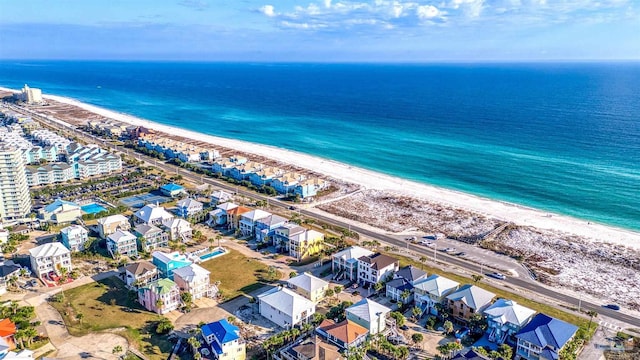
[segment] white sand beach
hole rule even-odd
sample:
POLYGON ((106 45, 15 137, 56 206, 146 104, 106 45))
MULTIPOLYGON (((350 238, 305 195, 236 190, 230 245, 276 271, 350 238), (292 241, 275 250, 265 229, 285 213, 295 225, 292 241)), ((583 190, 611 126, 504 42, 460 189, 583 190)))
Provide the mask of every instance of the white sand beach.
MULTIPOLYGON (((105 117, 134 125, 147 127, 159 131, 221 146, 264 157, 310 170, 334 178, 357 184, 367 189, 387 190, 448 206, 452 206, 519 225, 564 232, 599 242, 604 242, 640 250, 640 233, 557 214, 547 212, 508 203, 493 200, 455 191, 406 180, 322 158, 275 147, 208 135, 158 123, 84 103, 67 97, 48 95, 43 96, 48 99, 78 107, 105 117)), ((17 91, 7 88, 0 88, 6 91, 17 91)))

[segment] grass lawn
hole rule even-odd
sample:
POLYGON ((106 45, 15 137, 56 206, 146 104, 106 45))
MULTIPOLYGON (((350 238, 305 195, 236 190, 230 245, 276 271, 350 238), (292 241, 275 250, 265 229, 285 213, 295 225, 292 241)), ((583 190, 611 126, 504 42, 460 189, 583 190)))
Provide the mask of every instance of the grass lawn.
POLYGON ((228 249, 228 253, 224 255, 204 262, 199 265, 211 272, 210 277, 212 283, 220 280, 219 288, 227 299, 231 299, 241 295, 245 295, 259 288, 272 281, 278 280, 282 274, 276 271, 276 275, 270 279, 268 275, 268 266, 256 259, 252 259, 245 256, 236 250, 228 249))
MULTIPOLYGON (((589 320, 577 315, 566 312, 549 305, 534 301, 527 297, 516 294, 502 288, 495 287, 481 281, 475 285, 492 292, 499 297, 513 300, 522 305, 555 318, 580 326, 588 325, 589 320)), ((441 269, 422 264, 418 261, 395 254, 388 255, 399 258, 401 267, 408 265, 413 265, 424 270, 430 274, 437 274, 458 282, 462 284, 474 284, 473 280, 467 277, 447 272, 441 269)))
POLYGON ((59 311, 71 335, 79 336, 110 329, 125 328, 118 333, 126 338, 142 352, 151 359, 166 359, 171 349, 172 344, 163 336, 154 334, 155 324, 161 317, 154 313, 148 311, 139 305, 129 290, 125 288, 124 283, 115 277, 111 277, 100 281, 81 286, 64 292, 64 299, 60 302, 51 302, 51 305, 59 311), (81 323, 76 317, 78 313, 84 314, 81 323))

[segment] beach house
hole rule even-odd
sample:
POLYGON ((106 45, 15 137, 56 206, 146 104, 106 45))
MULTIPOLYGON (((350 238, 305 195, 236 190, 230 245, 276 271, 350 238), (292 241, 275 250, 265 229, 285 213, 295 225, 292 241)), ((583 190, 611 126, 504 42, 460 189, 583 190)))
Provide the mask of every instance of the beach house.
POLYGON ((267 319, 284 328, 290 328, 299 324, 308 322, 315 312, 315 303, 288 289, 280 287, 276 287, 257 296, 260 314, 267 319))
POLYGON ((301 181, 305 179, 304 175, 294 172, 290 172, 285 174, 278 177, 273 178, 271 182, 271 186, 278 192, 282 194, 286 194, 293 193, 294 189, 301 181))
POLYGON ((545 314, 539 313, 514 336, 517 339, 516 356, 524 360, 557 360, 561 351, 573 338, 578 330, 577 326, 568 323, 551 317, 545 314))
POLYGON ((163 221, 174 218, 174 216, 165 210, 164 207, 154 204, 148 204, 143 207, 134 213, 134 222, 137 224, 142 223, 150 225, 154 225, 158 226, 162 225, 163 221))
POLYGON ((365 285, 366 283, 373 284, 392 278, 394 273, 399 269, 399 260, 384 254, 377 253, 372 255, 367 255, 361 256, 358 260, 358 282, 365 285))
POLYGON ((159 251, 154 251, 152 254, 152 263, 157 267, 161 277, 172 279, 174 271, 182 267, 190 265, 192 262, 185 256, 176 251, 171 253, 166 253, 159 251))
POLYGON ((182 194, 186 193, 185 189, 181 186, 173 183, 169 183, 164 185, 160 187, 160 192, 164 195, 172 198, 182 194))
POLYGON ((383 332, 386 328, 386 319, 391 310, 391 309, 372 300, 367 298, 365 298, 349 307, 345 310, 346 314, 346 319, 352 321, 368 330, 370 334, 374 335, 378 333, 383 332))
POLYGON ((532 319, 536 312, 533 310, 518 304, 514 301, 505 299, 499 299, 483 311, 488 324, 487 331, 489 341, 501 344, 508 340, 512 340, 510 343, 515 343, 510 337, 514 336, 532 319))
POLYGON ((492 360, 489 357, 481 354, 472 348, 470 349, 464 349, 456 354, 455 356, 450 359, 452 360, 492 360))
POLYGON ((459 283, 436 274, 434 274, 426 278, 416 281, 412 284, 414 288, 414 298, 417 306, 421 309, 423 313, 429 313, 433 315, 438 315, 438 309, 435 305, 439 304, 446 308, 447 301, 446 296, 457 290, 460 285, 459 283))
POLYGON ((173 280, 178 286, 181 292, 186 292, 191 294, 193 300, 199 299, 203 297, 211 297, 217 293, 215 286, 211 286, 210 281, 210 272, 196 264, 192 264, 173 270, 173 280))
POLYGON ((176 211, 177 215, 181 217, 186 218, 193 216, 203 211, 203 203, 202 203, 190 198, 184 198, 186 199, 179 200, 176 205, 176 211))
POLYGON ((233 199, 233 195, 232 194, 222 190, 218 190, 218 191, 213 192, 210 197, 211 199, 211 205, 216 205, 228 202, 232 200, 233 199))
POLYGON ((386 283, 386 296, 398 302, 406 304, 413 302, 414 296, 413 283, 419 280, 426 278, 427 273, 411 265, 399 269, 394 275, 393 279, 386 283))
POLYGON ((255 238, 258 243, 272 243, 271 239, 274 235, 276 229, 287 224, 288 220, 286 218, 276 215, 271 215, 267 217, 258 220, 255 225, 255 238))
POLYGON ((148 310, 162 315, 179 308, 181 304, 180 292, 176 283, 169 279, 164 278, 153 281, 138 289, 138 300, 141 305, 148 310))
POLYGON ((217 205, 215 210, 220 210, 220 212, 215 211, 215 215, 210 213, 212 223, 216 225, 223 225, 227 224, 230 220, 231 216, 228 213, 239 206, 234 203, 230 202, 226 202, 217 205))
POLYGON ((241 165, 247 162, 247 158, 240 156, 232 156, 228 158, 220 158, 215 160, 212 165, 212 170, 214 173, 218 173, 224 176, 230 176, 230 172, 237 166, 241 165))
POLYGON ((0 348, 0 355, 3 350, 8 351, 16 348, 15 339, 14 337, 17 331, 17 327, 15 323, 9 318, 4 319, 0 320, 0 340, 4 342, 6 349, 0 348))
POLYGON ((257 222, 262 219, 266 218, 272 215, 271 213, 258 209, 256 209, 240 215, 239 225, 239 229, 242 236, 251 238, 255 237, 256 227, 257 222))
POLYGON ((316 196, 319 191, 328 187, 328 183, 324 180, 317 178, 310 178, 301 181, 293 187, 293 193, 297 195, 302 198, 306 198, 316 196))
POLYGON ((41 278, 46 274, 53 272, 57 275, 61 275, 62 268, 69 274, 72 270, 70 250, 61 243, 57 242, 40 245, 29 250, 31 268, 37 277, 41 278))
POLYGON ((306 232, 306 228, 303 227, 294 223, 287 223, 273 230, 273 234, 271 237, 271 243, 275 246, 277 251, 289 251, 290 239, 291 238, 299 237, 306 232))
POLYGON ((72 225, 61 229, 60 233, 61 239, 62 244, 72 251, 84 251, 84 246, 88 239, 88 231, 83 227, 79 225, 72 225))
POLYGON ((121 255, 121 256, 136 257, 138 256, 137 245, 137 239, 135 235, 128 231, 117 230, 115 233, 111 234, 107 237, 107 248, 112 257, 116 258, 121 255))
POLYGON ((447 306, 453 317, 453 319, 461 323, 466 323, 475 313, 480 313, 490 305, 495 295, 495 294, 474 285, 467 284, 459 288, 454 292, 450 294, 446 297, 447 301, 447 306))
POLYGON ((226 217, 227 221, 226 223, 229 229, 238 229, 241 216, 241 215, 251 211, 252 210, 248 208, 243 206, 238 206, 236 207, 226 211, 226 217))
POLYGON ((137 238, 139 242, 142 249, 147 252, 150 252, 158 248, 164 247, 168 247, 169 234, 154 225, 139 224, 134 227, 134 234, 137 238))
POLYGON ((265 167, 260 170, 250 174, 249 177, 249 181, 255 186, 259 188, 263 186, 269 186, 273 179, 284 174, 284 170, 274 167, 265 167))
POLYGON ((148 261, 141 261, 139 262, 129 264, 120 269, 120 274, 122 279, 129 288, 136 288, 147 285, 149 283, 158 279, 159 277, 157 267, 148 261))
POLYGON ((115 233, 117 230, 128 231, 131 229, 131 226, 128 218, 120 214, 115 214, 117 215, 113 215, 98 219, 97 224, 98 232, 101 239, 106 239, 108 235, 115 233))
POLYGON ((361 345, 365 342, 369 333, 368 329, 352 321, 347 320, 337 323, 330 319, 326 319, 317 327, 316 332, 327 341, 336 345, 342 350, 347 350, 352 349, 361 345))
POLYGON ((375 254, 364 247, 353 246, 332 255, 332 272, 335 274, 334 279, 339 281, 345 278, 353 281, 357 280, 358 274, 358 259, 363 256, 369 256, 375 254))
POLYGON ((295 292, 316 303, 320 302, 324 297, 326 292, 329 288, 329 283, 306 272, 287 280, 287 286, 295 292))
POLYGON ((226 319, 221 319, 221 320, 203 325, 201 329, 203 338, 208 345, 217 360, 246 360, 246 343, 242 338, 238 327, 229 323, 226 319))
POLYGON ((170 218, 162 221, 162 226, 168 234, 170 240, 174 241, 178 241, 187 242, 191 241, 193 235, 193 231, 190 223, 184 219, 178 218, 170 218))
POLYGON ((69 223, 74 221, 82 216, 82 211, 80 206, 72 202, 59 199, 56 200, 40 210, 38 216, 41 220, 56 223, 56 224, 69 223))
POLYGON ((6 293, 6 287, 8 283, 19 278, 20 274, 22 270, 22 267, 16 264, 11 260, 8 260, 0 262, 0 295, 6 293))
POLYGON ((306 232, 289 237, 289 256, 293 257, 299 261, 310 256, 318 254, 324 247, 324 234, 314 230, 304 230, 306 232))
POLYGON ((260 163, 250 161, 242 164, 238 164, 232 167, 228 172, 228 176, 239 181, 248 180, 250 175, 259 171, 265 166, 260 163))

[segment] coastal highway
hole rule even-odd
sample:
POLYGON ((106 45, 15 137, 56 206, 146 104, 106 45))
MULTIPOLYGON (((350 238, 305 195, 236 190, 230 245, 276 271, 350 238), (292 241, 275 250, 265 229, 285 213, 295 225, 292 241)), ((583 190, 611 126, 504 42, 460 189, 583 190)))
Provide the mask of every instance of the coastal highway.
MULTIPOLYGON (((65 123, 50 120, 26 109, 10 106, 15 110, 21 112, 26 111, 36 119, 56 128, 63 130, 72 131, 75 135, 88 141, 100 143, 104 146, 120 152, 128 154, 155 166, 169 173, 176 173, 196 183, 205 183, 231 192, 235 192, 252 199, 268 201, 269 205, 288 210, 291 204, 255 192, 244 190, 229 184, 197 174, 130 150, 72 127, 65 123)), ((580 301, 583 311, 592 310, 603 316, 640 328, 640 318, 634 317, 618 311, 603 307, 602 304, 594 304, 556 291, 530 279, 508 276, 506 280, 495 280, 494 285, 499 285, 500 283, 521 289, 523 293, 530 294, 531 299, 544 302, 543 296, 572 307, 577 307, 580 301)), ((428 258, 433 255, 433 250, 419 245, 409 244, 404 240, 380 233, 330 217, 315 213, 301 208, 297 208, 300 214, 305 216, 331 225, 349 229, 356 232, 365 237, 402 248, 407 248, 420 256, 424 255, 428 258)), ((471 273, 478 273, 479 265, 455 256, 450 256, 444 253, 438 253, 440 260, 463 269, 471 273)))

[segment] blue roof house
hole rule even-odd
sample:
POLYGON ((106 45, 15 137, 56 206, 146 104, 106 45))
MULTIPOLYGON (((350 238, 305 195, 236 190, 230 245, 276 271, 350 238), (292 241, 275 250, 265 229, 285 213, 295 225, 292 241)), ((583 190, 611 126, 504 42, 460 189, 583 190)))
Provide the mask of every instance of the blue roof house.
POLYGON ((256 240, 260 243, 265 242, 269 242, 268 240, 272 238, 274 234, 276 229, 282 226, 288 222, 287 219, 277 215, 271 215, 265 218, 257 220, 255 226, 256 240))
POLYGON ((163 185, 160 189, 160 190, 164 195, 168 196, 173 197, 185 192, 184 188, 182 186, 172 183, 168 183, 170 184, 163 185))
POLYGON ((192 264, 192 263, 186 256, 179 253, 178 252, 166 253, 158 251, 154 251, 152 254, 152 263, 157 267, 161 277, 166 278, 173 279, 173 273, 175 270, 192 264))
POLYGON ((245 341, 240 337, 239 328, 229 323, 226 319, 222 319, 202 326, 202 334, 206 342, 210 347, 215 358, 219 360, 246 360, 246 348, 245 341))
POLYGON ((517 344, 516 355, 527 360, 559 360, 559 354, 565 345, 573 338, 579 327, 554 318, 541 313, 539 313, 524 327, 516 334, 517 344))

